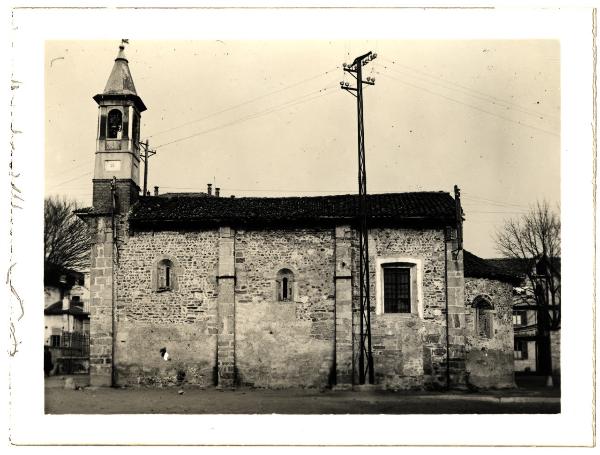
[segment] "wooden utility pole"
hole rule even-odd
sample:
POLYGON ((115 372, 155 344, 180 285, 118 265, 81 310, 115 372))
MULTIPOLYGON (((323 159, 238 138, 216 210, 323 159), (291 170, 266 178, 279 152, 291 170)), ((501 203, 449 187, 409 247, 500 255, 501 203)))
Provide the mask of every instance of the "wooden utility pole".
POLYGON ((156 154, 156 150, 150 150, 149 145, 149 141, 147 140, 144 142, 140 142, 140 144, 144 150, 144 154, 142 158, 144 162, 144 172, 143 191, 142 195, 145 196, 147 195, 147 190, 148 168, 148 158, 156 154))
POLYGON ((359 383, 364 384, 367 376, 370 384, 374 384, 374 377, 373 360, 371 344, 371 329, 370 314, 371 310, 370 299, 369 258, 368 245, 368 210, 364 140, 363 105, 363 84, 374 85, 374 78, 368 77, 364 81, 361 68, 377 57, 376 53, 369 52, 356 58, 352 64, 343 64, 344 71, 350 73, 356 80, 356 87, 351 87, 348 82, 340 82, 341 88, 354 95, 357 100, 358 161, 358 175, 360 210, 358 223, 359 229, 360 311, 359 383))

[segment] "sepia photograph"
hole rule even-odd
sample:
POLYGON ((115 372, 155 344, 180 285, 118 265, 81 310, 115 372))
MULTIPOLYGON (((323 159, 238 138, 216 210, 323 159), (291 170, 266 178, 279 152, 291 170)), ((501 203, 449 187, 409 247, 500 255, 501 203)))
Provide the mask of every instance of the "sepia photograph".
POLYGON ((45 285, 46 411, 52 413, 144 412, 283 413, 543 413, 560 411, 560 49, 557 40, 440 41, 136 42, 123 39, 119 42, 46 42, 46 114, 45 285), (211 399, 214 390, 233 390, 216 401, 211 399), (117 386, 82 394, 72 390, 117 386))
MULTIPOLYGON (((40 387, 41 419, 140 415, 168 423, 170 417, 269 418, 375 418, 389 426, 427 415, 444 420, 482 416, 498 419, 566 418, 572 410, 561 365, 591 364, 590 358, 567 357, 573 338, 563 333, 561 303, 563 266, 561 222, 574 208, 565 192, 565 177, 573 165, 565 162, 565 112, 573 107, 565 98, 565 41, 553 36, 399 36, 373 32, 356 36, 232 34, 128 34, 120 19, 111 34, 80 39, 55 33, 44 36, 36 50, 42 78, 38 84, 41 151, 34 165, 39 196, 36 211, 43 234, 43 300, 19 299, 23 314, 37 318, 30 327, 33 362, 26 367, 40 387)), ((11 315, 12 358, 17 358, 24 335, 11 315)), ((13 172, 12 212, 26 200, 13 172)), ((518 429, 517 444, 531 443, 527 426, 518 429)), ((459 432, 432 443, 461 444, 459 432)), ((390 436, 369 443, 386 445, 402 443, 390 436)), ((574 335, 573 317, 565 317, 566 334, 574 335)), ((13 86, 26 86, 15 75, 13 86)))

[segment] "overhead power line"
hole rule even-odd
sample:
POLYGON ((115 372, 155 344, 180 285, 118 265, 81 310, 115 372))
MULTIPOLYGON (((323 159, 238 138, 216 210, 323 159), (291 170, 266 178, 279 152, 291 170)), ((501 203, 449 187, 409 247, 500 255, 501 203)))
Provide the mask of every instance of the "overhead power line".
POLYGON ((71 167, 65 170, 63 169, 60 170, 48 175, 47 178, 52 178, 61 175, 65 176, 64 175, 69 173, 86 165, 90 165, 90 161, 86 161, 84 162, 79 164, 71 167))
POLYGON ((447 100, 469 107, 473 109, 504 120, 521 126, 533 129, 555 136, 560 137, 560 135, 552 131, 546 130, 542 128, 509 118, 487 110, 442 94, 430 90, 426 88, 389 75, 378 71, 375 72, 378 74, 401 83, 426 92, 435 96, 438 96, 447 100))
POLYGON ((332 91, 328 93, 322 93, 332 88, 333 87, 325 87, 293 99, 278 105, 272 106, 266 109, 235 120, 231 122, 204 130, 198 132, 190 135, 186 136, 155 146, 156 149, 163 147, 205 134, 230 126, 259 117, 270 114, 277 111, 320 98, 335 93, 332 91))
POLYGON ((192 124, 197 123, 215 116, 235 109, 276 94, 303 84, 310 81, 326 75, 337 69, 339 67, 336 67, 326 71, 276 90, 259 96, 243 102, 218 111, 212 113, 198 119, 192 120, 170 128, 160 131, 148 136, 149 138, 184 127, 192 124))
POLYGON ((89 171, 85 173, 78 176, 64 181, 53 185, 49 188, 52 189, 65 184, 71 182, 88 175, 92 174, 92 171, 89 171))
POLYGON ((528 206, 521 204, 517 204, 504 201, 500 201, 487 198, 485 198, 478 196, 473 196, 469 195, 472 193, 464 193, 466 194, 465 198, 477 201, 479 201, 482 203, 488 203, 501 205, 508 206, 513 206, 515 207, 527 209, 529 207, 528 206))
POLYGON ((499 98, 495 96, 458 83, 432 74, 392 60, 384 58, 383 59, 395 66, 417 73, 429 78, 438 80, 445 84, 449 84, 458 88, 455 89, 465 92, 471 92, 499 104, 503 104, 507 106, 513 106, 513 110, 518 110, 525 113, 539 117, 550 117, 557 118, 557 116, 552 114, 540 112, 522 105, 499 98))

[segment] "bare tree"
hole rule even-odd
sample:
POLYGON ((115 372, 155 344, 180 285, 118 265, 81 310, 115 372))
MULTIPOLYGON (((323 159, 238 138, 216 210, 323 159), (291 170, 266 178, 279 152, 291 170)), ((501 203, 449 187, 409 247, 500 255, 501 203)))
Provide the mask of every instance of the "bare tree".
POLYGON ((560 306, 561 278, 560 267, 561 245, 561 225, 559 215, 551 210, 548 203, 538 201, 528 213, 519 218, 507 220, 501 230, 497 232, 495 238, 497 249, 504 257, 518 260, 525 265, 524 271, 528 283, 532 290, 534 304, 528 308, 537 311, 538 331, 548 345, 546 348, 549 356, 547 360, 551 373, 552 369, 550 346, 549 342, 550 332, 560 330, 561 316, 560 306))
POLYGON ((49 197, 44 200, 44 235, 45 261, 58 266, 77 270, 81 270, 89 267, 90 259, 90 235, 88 225, 72 213, 79 208, 76 201, 55 197, 49 197))

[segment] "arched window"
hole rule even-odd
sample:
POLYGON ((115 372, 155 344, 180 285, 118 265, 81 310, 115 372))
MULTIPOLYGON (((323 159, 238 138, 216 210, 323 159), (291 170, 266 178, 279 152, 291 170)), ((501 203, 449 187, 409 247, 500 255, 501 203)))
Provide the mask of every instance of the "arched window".
POLYGON ((277 301, 294 301, 294 273, 290 270, 285 268, 280 270, 277 274, 276 284, 277 286, 277 301))
POLYGON ((122 115, 121 111, 117 109, 114 109, 108 112, 107 137, 109 139, 116 139, 120 138, 122 130, 122 115))
POLYGON ((138 115, 136 111, 133 116, 132 130, 133 140, 136 145, 139 144, 140 128, 140 120, 139 113, 138 115))
POLYGON ((493 306, 489 298, 482 296, 477 296, 474 300, 472 305, 475 310, 475 331, 478 336, 484 338, 491 339, 493 335, 493 306))
POLYGON ((156 291, 162 291, 175 290, 176 286, 176 279, 175 268, 173 262, 169 259, 162 259, 157 263, 156 270, 156 291))

